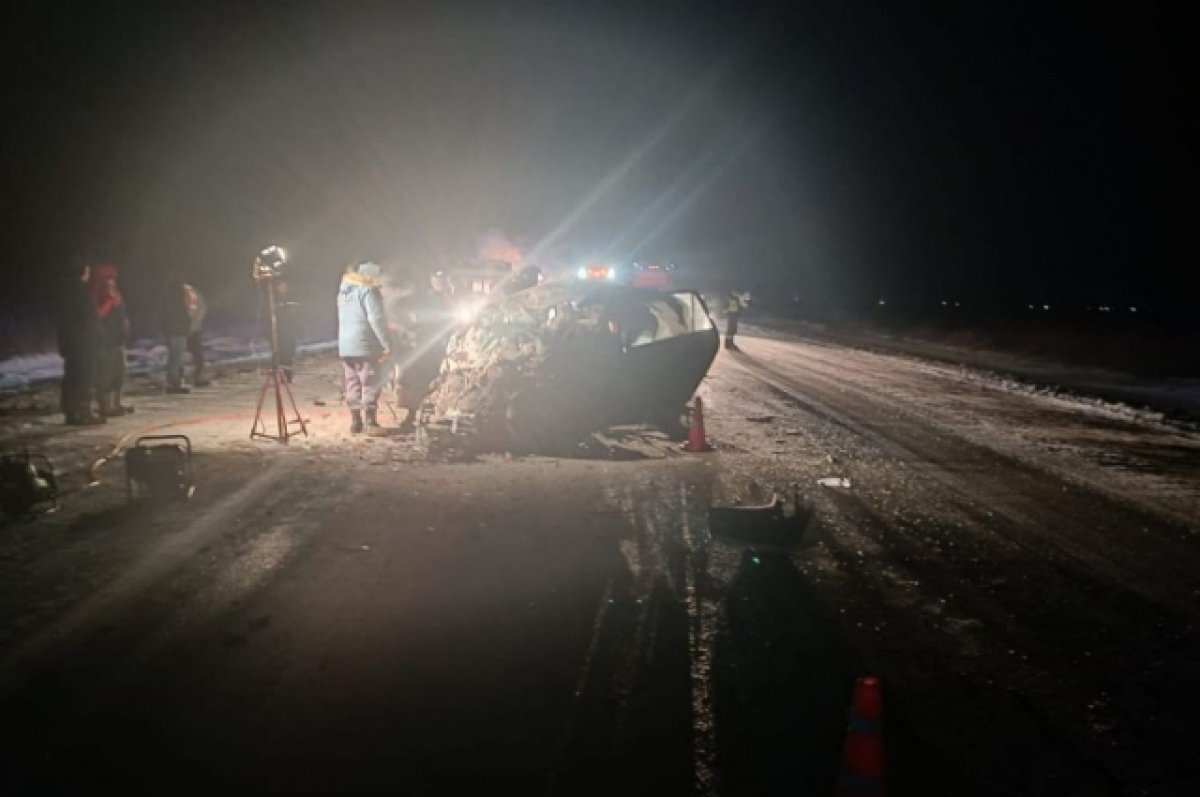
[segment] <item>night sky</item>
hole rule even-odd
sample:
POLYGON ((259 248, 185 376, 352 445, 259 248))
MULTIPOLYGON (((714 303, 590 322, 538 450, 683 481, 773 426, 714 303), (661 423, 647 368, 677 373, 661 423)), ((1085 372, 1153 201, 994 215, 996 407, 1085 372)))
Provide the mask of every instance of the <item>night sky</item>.
POLYGON ((881 296, 991 303, 1127 301, 1166 307, 1190 302, 1178 289, 1194 257, 1186 231, 1195 213, 1194 90, 1185 79, 1188 19, 1147 2, 1106 10, 1107 4, 917 3, 660 4, 568 3, 287 4, 33 3, 6 11, 4 38, 2 301, 6 318, 47 306, 51 274, 77 256, 123 265, 127 294, 144 305, 163 266, 177 265, 220 305, 247 293, 249 257, 267 242, 288 245, 300 277, 324 286, 348 260, 370 257, 399 271, 423 271, 473 255, 489 229, 514 241, 541 263, 561 266, 592 257, 671 259, 688 273, 776 285, 833 303, 881 296))

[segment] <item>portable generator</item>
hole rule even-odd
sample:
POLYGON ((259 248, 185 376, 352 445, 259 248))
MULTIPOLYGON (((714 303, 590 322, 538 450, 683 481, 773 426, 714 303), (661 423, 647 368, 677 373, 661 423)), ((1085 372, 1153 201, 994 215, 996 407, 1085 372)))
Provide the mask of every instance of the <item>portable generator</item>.
POLYGON ((131 503, 135 498, 144 497, 161 500, 182 500, 190 497, 195 491, 192 468, 192 447, 190 439, 183 434, 170 435, 152 435, 139 437, 125 453, 127 498, 131 503))
POLYGON ((57 508, 59 492, 58 483, 53 464, 45 455, 31 453, 27 450, 19 454, 10 454, 0 457, 0 508, 6 516, 15 520, 30 516, 39 504, 51 503, 51 508, 57 508))

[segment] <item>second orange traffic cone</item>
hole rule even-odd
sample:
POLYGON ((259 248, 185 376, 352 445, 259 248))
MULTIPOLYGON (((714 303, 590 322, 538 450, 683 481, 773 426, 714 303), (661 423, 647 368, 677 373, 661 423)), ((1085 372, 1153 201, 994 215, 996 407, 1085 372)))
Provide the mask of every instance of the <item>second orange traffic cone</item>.
POLYGON ((838 781, 837 796, 842 797, 859 797, 866 795, 881 797, 885 794, 884 778, 885 774, 884 746, 882 732, 882 700, 878 678, 863 677, 857 679, 849 715, 847 732, 844 745, 842 770, 838 781))
POLYGON ((707 452, 713 450, 707 441, 705 432, 703 412, 703 401, 698 395, 694 401, 694 406, 691 417, 688 440, 681 446, 682 450, 689 452, 707 452))

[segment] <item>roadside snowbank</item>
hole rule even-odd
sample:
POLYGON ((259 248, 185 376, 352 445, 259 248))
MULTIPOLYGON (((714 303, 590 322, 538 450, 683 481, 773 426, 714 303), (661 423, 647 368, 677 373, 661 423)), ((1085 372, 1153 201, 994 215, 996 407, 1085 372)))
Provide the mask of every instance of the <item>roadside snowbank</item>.
MULTIPOLYGON (((62 358, 54 352, 14 357, 0 362, 0 393, 14 393, 62 378, 62 358)), ((205 358, 207 362, 217 364, 235 364, 260 361, 269 357, 270 348, 260 340, 226 335, 204 339, 205 358)), ((158 339, 139 339, 127 347, 127 370, 130 375, 143 375, 165 370, 168 348, 158 339)), ((336 346, 336 341, 315 341, 298 346, 301 355, 329 351, 336 346)))
POLYGON ((833 331, 822 325, 764 320, 758 326, 743 325, 744 334, 773 339, 803 339, 818 343, 825 342, 961 366, 963 379, 980 381, 1010 391, 1080 403, 1118 417, 1139 421, 1180 423, 1189 428, 1200 428, 1200 378, 1151 379, 1099 368, 1079 367, 991 350, 970 348, 896 336, 858 332, 833 331))

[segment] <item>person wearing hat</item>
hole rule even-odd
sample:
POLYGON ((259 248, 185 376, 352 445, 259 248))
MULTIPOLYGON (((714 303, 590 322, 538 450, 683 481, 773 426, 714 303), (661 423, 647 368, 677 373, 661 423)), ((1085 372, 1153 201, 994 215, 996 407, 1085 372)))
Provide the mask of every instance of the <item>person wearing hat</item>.
POLYGON ((384 364, 390 355, 388 326, 381 291, 381 270, 377 263, 365 262, 343 273, 337 296, 338 326, 338 351, 343 367, 345 402, 352 415, 351 434, 381 431, 377 416, 377 409, 385 374, 384 364))

